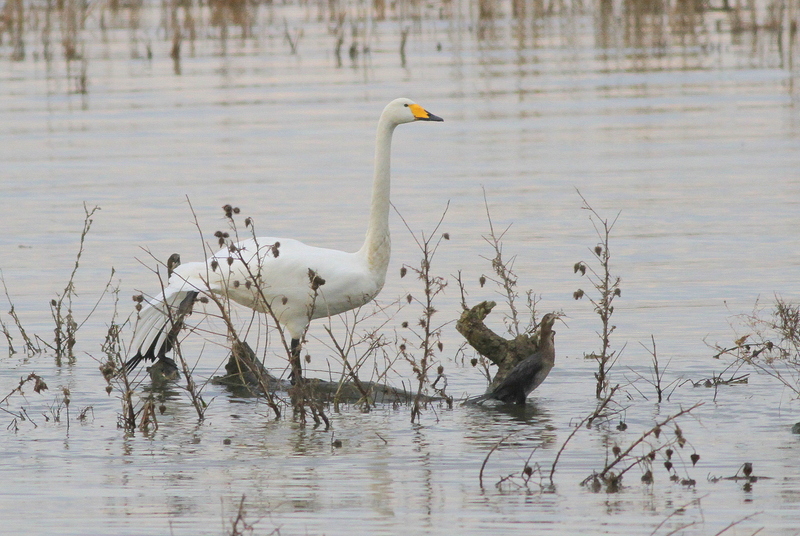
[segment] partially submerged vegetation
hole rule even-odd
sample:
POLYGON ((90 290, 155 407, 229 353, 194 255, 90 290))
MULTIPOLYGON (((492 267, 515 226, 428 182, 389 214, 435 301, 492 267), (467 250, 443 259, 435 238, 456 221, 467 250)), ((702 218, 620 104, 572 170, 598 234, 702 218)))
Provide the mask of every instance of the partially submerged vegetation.
MULTIPOLYGON (((210 381, 224 385, 235 395, 252 397, 266 404, 273 419, 291 419, 303 426, 309 423, 326 430, 335 427, 335 415, 347 404, 369 411, 379 404, 408 407, 412 424, 422 423, 427 409, 453 408, 454 397, 448 393, 446 368, 471 347, 477 352, 468 361, 485 375, 489 387, 522 356, 538 348, 536 306, 539 299, 533 291, 519 292, 513 257, 505 258, 502 239, 509 229, 496 233, 487 207, 490 276, 483 274, 476 279, 483 290, 488 282, 504 300, 503 321, 508 338, 493 332, 483 321, 498 303, 486 299, 469 308, 463 273, 448 278, 436 275, 436 256, 451 237, 441 230, 446 210, 431 233, 411 233, 419 248, 420 263, 403 265, 400 277, 415 276, 420 291, 378 306, 319 321, 329 356, 302 356, 307 364, 317 359, 337 363, 340 368, 329 381, 311 377, 293 386, 286 376, 292 369, 293 352, 274 315, 254 313, 243 323, 228 298, 207 291, 198 301, 205 311, 188 322, 188 310, 176 317, 173 349, 177 375, 151 366, 149 379, 128 374, 126 339, 136 322, 135 315, 123 320, 118 313, 120 285, 107 282, 100 299, 113 299, 113 310, 97 360, 108 392, 120 400, 118 426, 128 433, 152 434, 164 424, 159 421, 171 402, 165 390, 181 385, 201 422, 208 406, 203 393, 210 381), (214 343, 212 355, 226 361, 224 374, 211 378, 197 379, 192 361, 180 348, 185 332, 199 333, 214 343), (463 347, 446 350, 440 333, 454 319, 442 318, 436 302, 453 278, 461 291, 463 314, 454 325, 467 341, 463 347), (411 384, 391 385, 397 363, 407 363, 414 374, 411 384), (279 371, 266 365, 280 356, 287 364, 279 371), (221 331, 206 324, 208 317, 224 327, 221 331), (523 295, 525 306, 517 305, 523 295)), ((579 291, 574 298, 589 297, 590 306, 599 319, 600 349, 586 354, 598 363, 593 389, 598 405, 583 417, 576 416, 556 451, 533 447, 518 472, 494 477, 497 489, 547 493, 558 489, 558 468, 564 466, 577 434, 594 434, 601 442, 604 460, 580 484, 592 492, 619 493, 633 483, 650 487, 664 481, 685 487, 696 487, 695 466, 703 462, 686 431, 682 421, 697 414, 701 401, 653 419, 651 424, 634 431, 624 420, 628 406, 650 401, 647 391, 654 390, 656 405, 678 396, 682 386, 710 384, 714 389, 747 381, 740 368, 750 366, 773 377, 800 396, 800 307, 777 296, 772 308, 757 306, 751 314, 740 316, 734 345, 716 347, 715 358, 732 357, 731 372, 695 382, 666 379, 653 336, 643 347, 653 363, 650 376, 641 374, 621 385, 615 374, 619 353, 612 348, 614 302, 621 297, 621 277, 613 275, 611 247, 614 220, 606 220, 581 196, 582 205, 598 238, 593 263, 580 262, 573 268, 592 283, 593 295, 579 291)), ((77 330, 92 316, 97 304, 79 324, 70 298, 75 291, 75 278, 96 209, 86 209, 78 254, 64 293, 51 305, 56 325, 53 344, 25 330, 15 312, 7 282, 3 281, 13 323, 0 323, 10 354, 22 349, 30 356, 53 355, 57 364, 78 362, 74 352, 77 330), (17 334, 23 342, 15 345, 17 334)), ((28 389, 41 396, 48 388, 44 378, 31 372, 0 401, 0 408, 10 419, 7 430, 20 433, 25 424, 40 426, 22 404, 13 405, 28 389)), ((43 416, 45 422, 69 426, 74 397, 68 387, 61 386, 43 416)), ((215 246, 229 246, 239 240, 238 208, 223 206, 229 230, 214 232, 215 246)), ((481 489, 492 471, 491 457, 516 448, 509 441, 513 433, 502 437, 489 451, 477 474, 481 489)), ((754 476, 751 462, 744 462, 735 476, 710 478, 711 482, 726 480, 740 482, 746 492, 763 476, 754 476)), ((181 261, 177 255, 157 265, 152 272, 163 289, 166 275, 181 261)), ((241 501, 231 533, 251 529, 241 501)), ((93 407, 86 406, 76 414, 80 422, 93 417, 93 407)), ((255 236, 253 219, 245 218, 245 230, 255 236)), ((143 297, 134 295, 134 309, 139 310, 143 297)), ((316 281, 309 276, 310 289, 316 281)))
MULTIPOLYGON (((800 304, 791 302, 776 293, 771 304, 766 306, 757 301, 750 313, 736 315, 730 324, 734 332, 734 340, 729 346, 717 343, 712 346, 715 351, 714 358, 719 359, 726 357, 732 360, 728 368, 733 368, 737 371, 744 367, 750 367, 773 378, 794 393, 794 397, 800 397, 800 304)), ((738 378, 732 377, 730 382, 736 382, 738 378)), ((747 376, 740 374, 739 381, 747 376)))

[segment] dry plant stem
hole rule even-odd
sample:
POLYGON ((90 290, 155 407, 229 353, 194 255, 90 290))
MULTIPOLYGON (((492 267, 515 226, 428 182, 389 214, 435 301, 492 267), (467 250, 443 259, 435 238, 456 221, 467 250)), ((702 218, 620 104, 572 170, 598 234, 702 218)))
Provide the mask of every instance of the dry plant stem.
POLYGON ((487 465, 489 458, 494 451, 501 446, 501 444, 517 432, 512 432, 499 440, 490 450, 487 454, 481 466, 479 473, 479 484, 481 489, 484 489, 483 482, 483 473, 486 465, 487 465))
MULTIPOLYGON (((244 507, 245 499, 245 495, 243 494, 239 502, 236 516, 233 520, 230 533, 230 536, 243 536, 246 534, 254 534, 255 525, 259 520, 249 524, 245 519, 247 513, 244 507)), ((280 535, 280 531, 276 529, 269 534, 276 534, 280 535)))
POLYGON ((347 355, 348 352, 338 342, 329 326, 325 326, 324 328, 329 335, 335 348, 342 360, 342 362, 354 384, 358 390, 362 397, 362 401, 366 409, 368 410, 370 406, 370 400, 369 391, 365 389, 359 378, 357 373, 353 368, 349 362, 347 355))
POLYGON ((744 315, 738 315, 749 332, 734 341, 734 346, 724 348, 718 345, 713 346, 717 353, 712 357, 719 358, 725 354, 733 357, 740 365, 747 364, 776 379, 796 394, 800 396, 800 306, 784 301, 780 296, 776 295, 771 317, 765 318, 757 300, 752 313, 744 315), (780 368, 775 365, 776 360, 781 363, 780 368))
MULTIPOLYGON (((231 351, 235 356, 245 344, 240 338, 230 316, 230 304, 225 303, 215 294, 208 292, 207 296, 218 307, 222 319, 225 324, 228 331, 228 337, 231 342, 231 351)), ((281 409, 275 397, 272 392, 272 388, 269 383, 269 379, 262 374, 251 371, 255 373, 268 405, 273 412, 277 420, 281 415, 281 409)), ((235 361, 241 375, 245 371, 241 368, 242 360, 237 357, 235 361)))
POLYGON ((0 328, 7 341, 9 351, 9 355, 14 355, 16 352, 13 345, 13 338, 10 333, 6 324, 0 318, 0 328))
POLYGON ((22 393, 22 389, 25 384, 29 382, 33 382, 34 386, 33 388, 36 393, 40 393, 48 388, 43 379, 35 373, 30 373, 27 377, 21 378, 19 384, 10 392, 4 398, 0 399, 0 410, 1 410, 12 415, 16 418, 23 420, 25 417, 23 413, 15 413, 3 407, 12 396, 17 393, 22 393))
MULTIPOLYGON (((494 252, 494 258, 481 257, 490 262, 493 270, 499 279, 487 278, 501 288, 500 294, 504 296, 509 308, 510 314, 505 321, 510 335, 516 337, 532 328, 532 323, 521 331, 519 324, 519 314, 515 302, 519 296, 516 288, 518 279, 513 270, 515 256, 508 260, 503 259, 503 250, 502 239, 509 230, 510 225, 498 235, 495 231, 488 204, 486 193, 484 188, 483 193, 486 215, 490 231, 489 236, 483 236, 484 240, 491 246, 494 252)), ((533 310, 530 318, 533 322, 533 310)))
MULTIPOLYGON (((600 274, 584 262, 579 262, 575 264, 574 270, 584 275, 589 271, 589 281, 599 294, 598 298, 588 297, 596 312, 601 318, 602 330, 598 335, 601 340, 601 353, 592 355, 598 360, 598 370, 596 374, 596 398, 601 399, 603 393, 607 391, 609 383, 608 374, 615 361, 616 352, 610 351, 610 336, 616 328, 609 322, 615 309, 612 304, 615 298, 621 296, 620 283, 620 278, 611 276, 610 269, 610 261, 611 257, 609 245, 611 232, 618 218, 619 214, 610 222, 599 215, 589 204, 577 188, 576 191, 583 202, 582 209, 590 212, 590 220, 600 241, 591 252, 595 259, 600 265, 600 274)), ((576 300, 586 295, 581 289, 573 293, 576 300)))
POLYGON ((663 392, 661 382, 663 375, 663 370, 661 373, 659 370, 659 366, 654 336, 651 334, 652 349, 651 354, 653 365, 654 374, 653 383, 657 393, 658 402, 661 403, 663 398, 663 392))
POLYGON ((552 464, 549 476, 550 487, 554 487, 554 481, 553 479, 556 467, 561 455, 572 438, 584 425, 591 422, 600 416, 604 410, 611 401, 619 386, 615 385, 610 391, 606 397, 599 403, 594 412, 588 415, 578 423, 561 446, 552 464))
MULTIPOLYGON (((235 256, 242 264, 246 268, 248 280, 254 285, 259 298, 264 305, 268 314, 272 319, 280 336, 280 340, 288 357, 289 362, 293 364, 299 360, 299 356, 290 345, 270 304, 265 295, 262 287, 260 274, 253 273, 248 262, 246 263, 242 252, 233 246, 240 241, 238 230, 232 215, 225 212, 234 235, 233 239, 228 245, 231 256, 235 256)), ((227 328, 228 336, 233 342, 232 348, 241 341, 230 315, 231 305, 229 299, 221 297, 215 294, 208 288, 204 294, 209 300, 213 301, 220 311, 220 315, 227 328)), ((269 406, 274 413, 276 418, 280 418, 281 412, 280 408, 267 381, 262 375, 257 375, 269 406)), ((195 211, 187 195, 187 202, 193 217, 194 224, 201 238, 203 249, 204 257, 208 258, 211 250, 202 239, 203 234, 195 211)), ((270 247, 264 248, 258 242, 254 224, 252 218, 248 218, 245 223, 250 229, 252 237, 256 244, 256 253, 259 267, 263 248, 272 251, 270 247)), ((207 275, 206 282, 211 278, 207 275)))
MULTIPOLYGON (((204 413, 207 406, 202 397, 200 392, 193 378, 191 370, 182 353, 178 333, 182 326, 183 318, 191 312, 193 303, 184 303, 180 304, 178 311, 173 312, 172 307, 166 307, 166 312, 169 320, 168 325, 172 326, 170 335, 173 339, 173 353, 177 357, 186 380, 186 388, 200 421, 204 420, 204 413)), ((156 267, 155 272, 159 280, 161 288, 161 296, 165 295, 165 290, 164 281, 161 275, 159 267, 156 267)), ((154 411, 151 417, 155 418, 154 411)))
MULTIPOLYGON (((699 506, 701 500, 708 496, 707 494, 701 497, 695 498, 678 508, 676 508, 658 524, 650 534, 650 536, 654 536, 663 525, 670 519, 674 516, 685 512, 686 508, 693 504, 698 504, 699 506)), ((682 529, 685 527, 681 527, 681 531, 682 529)))
POLYGON ((81 233, 79 248, 73 269, 63 293, 57 300, 51 300, 51 313, 55 322, 54 335, 56 362, 60 366, 62 358, 72 359, 74 357, 73 350, 76 341, 75 336, 79 326, 74 320, 72 308, 72 299, 75 294, 74 279, 79 267, 81 257, 84 250, 85 239, 93 222, 92 216, 101 208, 95 205, 90 211, 84 203, 85 216, 83 229, 81 233), (64 300, 68 303, 66 315, 63 314, 64 300))
MULTIPOLYGON (((631 451, 640 444, 648 437, 658 432, 659 434, 661 428, 670 422, 685 414, 687 414, 704 404, 703 402, 698 402, 692 406, 668 417, 643 434, 626 449, 616 456, 611 462, 607 463, 603 470, 597 476, 602 478, 621 461, 629 456, 631 451)), ((639 463, 641 459, 637 458, 637 461, 622 470, 617 476, 620 476, 639 463)))
POLYGON ((343 368, 342 377, 334 394, 334 407, 338 409, 342 393, 348 385, 353 385, 360 394, 360 398, 355 404, 363 404, 364 410, 369 410, 371 404, 375 402, 376 393, 374 388, 377 384, 370 382, 366 384, 358 377, 359 371, 370 358, 374 358, 375 368, 375 381, 381 381, 385 378, 392 367, 394 360, 389 363, 383 371, 378 370, 377 358, 381 352, 385 359, 388 355, 386 349, 391 343, 381 332, 394 317, 394 313, 390 313, 379 325, 362 334, 358 334, 358 328, 361 323, 400 304, 399 300, 384 306, 376 306, 371 313, 360 316, 364 308, 359 308, 346 315, 339 315, 338 318, 342 321, 345 331, 344 339, 340 341, 335 335, 332 326, 332 318, 328 318, 328 325, 324 327, 332 343, 323 342, 330 350, 335 352, 338 356, 343 368), (347 377, 352 378, 352 384, 346 381, 347 377), (356 358, 354 364, 350 357, 356 358), (366 348, 361 350, 365 344, 366 348))
MULTIPOLYGON (((101 350, 106 356, 106 362, 101 364, 100 369, 108 384, 107 391, 109 395, 113 389, 112 382, 121 384, 121 390, 122 411, 118 426, 129 432, 133 432, 136 427, 136 414, 133 399, 134 390, 127 373, 122 342, 120 338, 122 327, 127 321, 120 326, 116 321, 118 312, 119 286, 110 290, 114 296, 114 308, 110 324, 101 350)), ((110 280, 105 290, 107 291, 111 286, 110 280)))
MULTIPOLYGON (((735 526, 759 514, 764 513, 763 512, 756 512, 739 519, 739 520, 732 522, 727 526, 713 536, 719 536, 735 526)), ((763 527, 755 531, 754 535, 763 530, 763 527)))
MULTIPOLYGON (((247 276, 254 285, 261 301, 267 310, 268 314, 273 321, 277 329, 280 336, 280 341, 283 346, 290 363, 292 361, 293 352, 290 343, 281 327, 268 299, 266 298, 261 282, 260 274, 253 273, 249 263, 244 262, 243 252, 236 250, 236 254, 247 270, 247 276)), ((248 218, 246 224, 250 228, 251 236, 256 245, 257 265, 260 266, 262 259, 262 249, 266 249, 269 253, 273 251, 272 247, 263 247, 259 244, 254 222, 252 218, 248 218)), ((203 235, 195 212, 187 195, 187 202, 191 210, 195 225, 202 240, 203 235)), ((233 218, 228 218, 233 230, 235 242, 239 242, 240 238, 233 218)), ((207 259, 210 255, 209 249, 203 241, 204 253, 204 257, 207 259)))
MULTIPOLYGON (((254 285, 271 318, 277 327, 281 342, 291 363, 293 353, 268 300, 265 296, 260 283, 261 279, 259 275, 252 272, 249 264, 245 262, 242 252, 238 249, 234 252, 247 270, 247 276, 254 285)), ((230 315, 231 306, 230 300, 226 298, 225 302, 218 296, 209 290, 204 295, 215 303, 227 328, 228 336, 235 342, 241 342, 230 315)), ((265 377, 259 374, 258 377, 267 402, 278 420, 281 415, 281 410, 265 377)), ((188 196, 186 197, 193 218, 194 224, 200 236, 203 247, 203 256, 208 259, 210 249, 202 239, 203 235, 196 213, 188 196)), ((258 265, 261 266, 261 245, 258 243, 254 224, 251 218, 247 218, 247 225, 251 231, 253 240, 255 241, 258 258, 258 265)), ((234 241, 239 242, 238 230, 232 217, 227 217, 234 233, 234 241)), ((210 279, 207 275, 206 282, 210 279)))
MULTIPOLYGON (((5 295, 10 305, 10 309, 8 313, 13 319, 18 330, 23 340, 27 355, 33 355, 41 352, 41 348, 32 341, 23 327, 19 318, 15 311, 15 307, 11 299, 2 271, 0 271, 0 281, 3 285, 5 295)), ((9 342, 9 347, 10 346, 10 339, 9 342)))
POLYGON ((9 352, 9 355, 12 355, 16 353, 13 344, 13 338, 10 333, 5 323, 0 319, 0 329, 2 329, 3 334, 6 338, 9 352))
MULTIPOLYGON (((651 339, 652 349, 641 343, 640 344, 650 355, 653 366, 651 378, 647 378, 635 371, 631 370, 638 378, 643 380, 653 386, 656 391, 658 404, 662 402, 666 392, 672 387, 672 391, 666 396, 668 400, 680 383, 679 379, 674 380, 665 386, 663 382, 665 371, 669 363, 662 370, 660 367, 654 336, 651 334, 651 339)), ((633 385, 633 387, 646 399, 648 397, 633 385)))
POLYGON ((418 422, 421 414, 422 396, 425 385, 428 381, 428 371, 433 363, 436 347, 441 344, 440 337, 442 326, 432 327, 433 316, 436 312, 434 305, 434 298, 443 291, 447 284, 446 279, 431 274, 431 265, 437 250, 443 239, 448 239, 447 235, 440 235, 434 245, 433 237, 437 235, 449 207, 449 201, 438 222, 430 236, 426 237, 423 231, 418 238, 413 232, 405 220, 401 217, 404 224, 414 239, 422 255, 420 267, 405 267, 414 272, 423 283, 424 299, 415 301, 424 308, 418 323, 422 329, 422 333, 416 335, 420 340, 419 347, 422 351, 422 357, 418 363, 411 354, 404 351, 404 355, 411 363, 417 378, 417 385, 416 394, 412 402, 411 417, 411 423, 418 422))

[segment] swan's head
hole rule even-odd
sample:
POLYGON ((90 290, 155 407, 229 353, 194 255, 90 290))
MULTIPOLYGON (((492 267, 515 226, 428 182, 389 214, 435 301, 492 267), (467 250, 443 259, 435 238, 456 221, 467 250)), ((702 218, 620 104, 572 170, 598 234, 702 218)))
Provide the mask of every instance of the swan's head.
POLYGON ((382 118, 386 118, 397 124, 401 124, 416 121, 443 121, 443 119, 430 113, 410 99, 404 98, 398 98, 389 103, 385 108, 382 114, 382 118))

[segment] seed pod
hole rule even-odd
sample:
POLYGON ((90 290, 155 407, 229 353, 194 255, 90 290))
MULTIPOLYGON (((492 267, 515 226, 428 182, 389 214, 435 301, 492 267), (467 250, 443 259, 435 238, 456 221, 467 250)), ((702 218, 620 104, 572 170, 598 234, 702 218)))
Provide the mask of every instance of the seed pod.
POLYGON ((412 302, 413 298, 411 294, 408 294, 406 298, 407 302, 410 304, 412 302))
POLYGON ((409 327, 407 326, 409 325, 407 321, 404 321, 401 323, 401 327, 405 328, 409 327))
POLYGON ((473 367, 477 366, 478 362, 478 359, 476 358, 472 358, 471 360, 471 364, 473 367))
POLYGON ((407 269, 404 265, 400 270, 400 277, 403 278, 407 273, 407 269))
POLYGON ((444 373, 444 367, 441 365, 439 365, 437 369, 437 374, 440 375, 444 373))
POLYGON ((601 246, 599 245, 597 245, 594 250, 594 251, 597 256, 599 256, 602 254, 603 250, 601 246))
POLYGON ((234 261, 233 257, 229 256, 227 259, 227 263, 230 267, 232 265, 234 261))
POLYGON ((664 466, 668 471, 672 469, 673 465, 672 462, 668 461, 666 461, 665 463, 664 461, 664 466))
POLYGON ((284 296, 281 301, 282 301, 282 305, 286 305, 288 301, 288 298, 285 296, 284 296))
POLYGON ((450 236, 449 233, 445 232, 442 236, 445 240, 450 240, 450 236))
POLYGON ((753 468, 752 463, 748 462, 747 462, 743 464, 743 471, 744 475, 748 477, 751 475, 753 468))
POLYGON ((692 462, 693 466, 698 462, 700 458, 699 454, 695 453, 693 453, 690 457, 690 458, 692 462))
POLYGON ((671 449, 666 449, 665 453, 668 460, 671 459, 672 453, 673 455, 673 450, 671 449))
POLYGON ((614 445, 614 446, 612 449, 612 453, 616 456, 618 457, 620 455, 621 451, 620 447, 616 445, 614 445))
POLYGON ((573 297, 576 301, 577 300, 581 299, 584 295, 585 294, 583 290, 579 289, 573 293, 573 297))
POLYGON ((440 352, 443 351, 443 344, 442 342, 438 342, 437 346, 440 352))
POLYGON ((533 473, 533 470, 531 466, 527 465, 526 465, 523 470, 523 472, 527 477, 531 477, 533 473))
POLYGON ((217 261, 215 260, 214 259, 211 263, 211 270, 215 272, 219 266, 217 261))
POLYGON ((222 238, 223 234, 221 230, 220 232, 219 230, 215 232, 214 235, 217 238, 222 238))
POLYGON ((641 481, 648 484, 653 482, 653 475, 651 470, 647 470, 641 477, 641 481))
POLYGON ((233 209, 233 213, 235 214, 239 214, 240 212, 240 208, 238 207, 234 207, 233 209))

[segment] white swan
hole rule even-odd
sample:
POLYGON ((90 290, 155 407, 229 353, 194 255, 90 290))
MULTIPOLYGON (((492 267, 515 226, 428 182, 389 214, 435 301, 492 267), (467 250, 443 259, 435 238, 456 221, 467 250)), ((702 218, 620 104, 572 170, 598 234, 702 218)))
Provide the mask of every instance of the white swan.
POLYGON ((221 250, 204 262, 179 264, 169 277, 168 284, 156 297, 146 300, 140 312, 130 350, 136 354, 125 364, 129 372, 143 360, 163 359, 172 346, 185 314, 189 311, 198 294, 217 293, 260 312, 270 312, 291 337, 292 381, 301 378, 300 341, 311 320, 338 314, 363 305, 373 299, 383 287, 390 257, 389 213, 390 209, 390 153, 392 136, 396 126, 415 121, 443 121, 409 99, 401 98, 389 103, 382 112, 377 128, 374 179, 368 228, 363 246, 355 253, 310 246, 291 239, 268 237, 246 240, 221 250))

